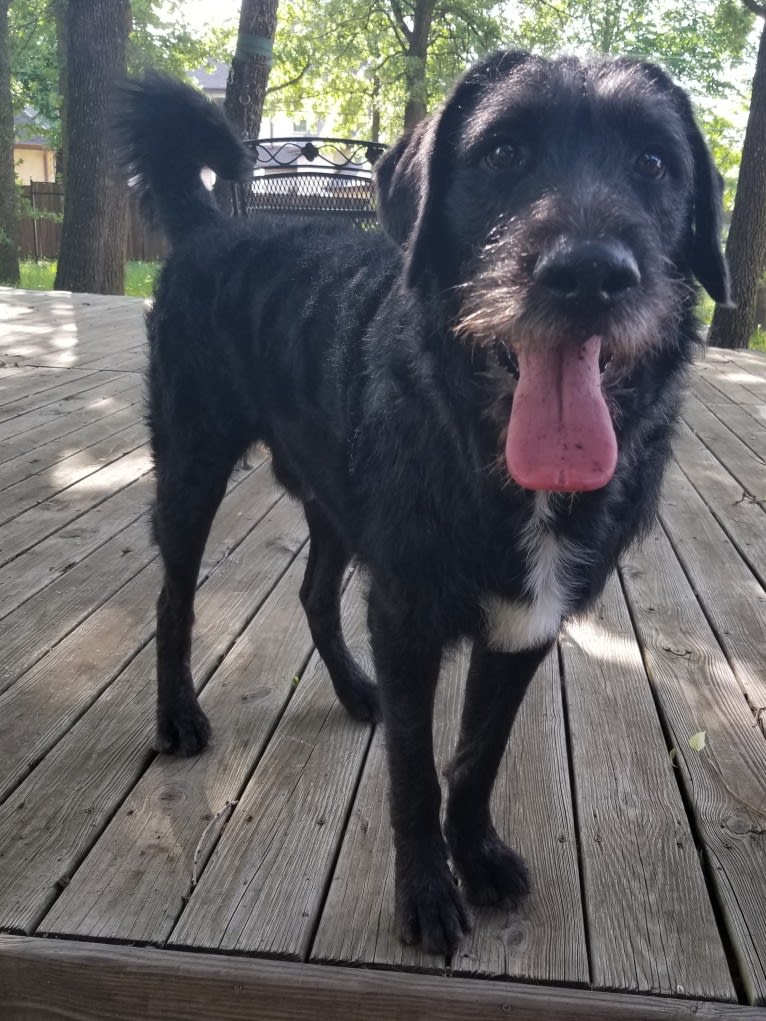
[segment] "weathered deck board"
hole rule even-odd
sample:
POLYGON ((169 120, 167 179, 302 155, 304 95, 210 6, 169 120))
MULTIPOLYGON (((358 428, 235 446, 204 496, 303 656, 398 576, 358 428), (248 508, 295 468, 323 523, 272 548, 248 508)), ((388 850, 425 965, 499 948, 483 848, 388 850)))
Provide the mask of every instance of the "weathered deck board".
MULTIPOLYGON (((727 413, 727 406, 716 406, 715 413, 707 408, 694 395, 689 395, 683 410, 684 419, 693 431, 739 482, 745 491, 766 491, 766 467, 762 457, 748 447, 741 437, 734 434, 720 418, 727 413)), ((751 428, 755 426, 755 420, 748 415, 746 421, 751 428)))
POLYGON ((27 426, 53 419, 57 419, 66 414, 70 400, 81 399, 96 393, 101 386, 112 382, 125 375, 117 376, 113 373, 71 370, 66 373, 53 369, 45 369, 44 386, 35 380, 30 383, 28 393, 20 392, 21 388, 14 388, 14 397, 6 402, 0 409, 0 439, 4 440, 26 430, 27 426))
MULTIPOLYGON (((579 888, 559 675, 556 657, 551 655, 534 680, 514 728, 513 738, 503 760, 493 799, 495 820, 500 832, 526 857, 534 878, 533 893, 521 912, 485 909, 474 912, 474 930, 451 963, 453 973, 496 975, 583 985, 589 980, 579 888)), ((446 964, 403 945, 397 937, 393 913, 393 847, 385 810, 388 794, 383 736, 376 733, 311 955, 311 960, 432 970, 446 964)), ((465 649, 445 666, 440 682, 435 725, 435 747, 440 775, 446 765, 456 735, 467 657, 465 649)))
POLYGON ((665 534, 659 530, 625 558, 624 582, 663 719, 674 745, 679 776, 690 801, 692 818, 703 843, 709 874, 723 911, 732 948, 750 997, 758 1002, 766 998, 766 742, 680 565, 665 534), (707 745, 703 753, 692 750, 688 741, 699 731, 706 731, 707 745))
MULTIPOLYGON (((380 729, 373 741, 360 785, 311 954, 314 960, 443 972, 446 965, 445 959, 423 954, 418 948, 403 945, 396 935, 393 887, 394 864, 392 835, 388 821, 388 787, 383 733, 380 729)), ((467 665, 466 650, 461 648, 442 667, 434 716, 434 750, 439 776, 443 774, 455 736, 460 694, 467 665)))
MULTIPOLYGON (((154 605, 159 588, 160 574, 157 564, 152 562, 134 576, 92 614, 77 631, 64 638, 47 656, 19 678, 0 698, 0 796, 7 794, 26 773, 30 765, 46 752, 99 695, 152 636, 154 627, 154 605)), ((212 534, 200 575, 201 581, 273 504, 279 495, 267 470, 255 472, 251 486, 233 488, 230 499, 225 500, 212 534)))
MULTIPOLYGON (((31 471, 38 475, 56 465, 65 457, 72 457, 112 436, 136 425, 137 415, 134 405, 143 399, 143 386, 137 382, 128 387, 121 387, 120 396, 102 397, 82 415, 88 422, 63 436, 57 435, 45 440, 45 433, 53 432, 50 423, 35 427, 28 423, 25 431, 3 443, 0 468, 0 489, 4 490, 27 478, 31 471)), ((54 423, 56 432, 60 431, 61 423, 54 423)), ((140 438, 142 443, 145 439, 145 431, 140 438)), ((103 389, 99 387, 99 395, 103 394, 103 389)))
MULTIPOLYGON (((728 537, 686 475, 673 462, 668 472, 661 519, 676 554, 693 587, 699 601, 753 710, 766 706, 766 673, 764 669, 764 623, 766 619, 766 594, 746 564, 739 559, 728 537)), ((693 469, 688 457, 685 464, 688 473, 693 469)))
POLYGON ((62 441, 69 435, 83 426, 83 419, 104 418, 114 412, 119 412, 131 407, 143 399, 143 384, 138 374, 127 377, 125 373, 113 374, 104 372, 91 374, 87 378, 90 385, 80 392, 38 410, 11 417, 0 422, 0 438, 2 442, 0 462, 4 463, 14 457, 20 456, 47 442, 54 440, 62 441))
POLYGON ((730 1021, 765 1021, 766 1011, 757 1008, 684 999, 618 995, 603 992, 439 976, 407 974, 215 955, 66 941, 0 936, 0 981, 20 1021, 58 1021, 63 1017, 86 1021, 212 1021, 242 1021, 255 1018, 273 1021, 316 1021, 322 1019, 357 1021, 410 1021, 474 1021, 481 1019, 524 1021, 730 1021))
POLYGON ((106 543, 90 557, 74 566, 55 582, 34 595, 0 621, 0 647, 3 651, 0 667, 0 692, 7 689, 112 597, 154 559, 157 554, 147 544, 148 522, 143 518, 106 543))
MULTIPOLYGON (((304 959, 317 919, 369 741, 370 727, 350 721, 335 697, 324 666, 316 655, 307 667, 275 733, 241 797, 203 875, 169 940, 172 945, 258 952, 285 958, 304 959)), ((356 576, 344 598, 344 626, 351 642, 359 640, 364 618, 356 576)))
MULTIPOLYGON (((192 890, 193 875, 202 876, 208 858, 236 803, 294 689, 294 676, 302 674, 311 651, 311 640, 297 595, 305 564, 303 555, 294 562, 205 688, 200 702, 215 726, 210 753, 190 760, 161 757, 155 760, 122 805, 91 855, 87 858, 40 927, 40 931, 89 937, 161 943, 167 940, 192 890)), ((263 575, 263 563, 252 565, 263 575)))
POLYGON ((78 483, 83 483, 86 490, 88 478, 118 461, 144 449, 146 434, 143 424, 135 422, 115 434, 106 435, 84 449, 68 453, 63 451, 60 457, 40 471, 36 471, 36 465, 29 465, 33 472, 7 488, 1 493, 0 525, 19 516, 27 510, 62 494, 78 483))
POLYGON ((758 499, 730 474, 705 446, 698 442, 689 429, 682 424, 678 431, 675 445, 676 459, 721 525, 739 555, 754 574, 761 586, 766 585, 766 535, 764 531, 764 510, 758 499))
POLYGON ((113 296, 72 295, 50 292, 43 298, 36 295, 29 301, 27 293, 3 289, 2 318, 13 328, 6 330, 0 349, 6 360, 42 367, 67 368, 76 364, 79 369, 101 367, 139 364, 140 335, 135 329, 137 309, 144 304, 113 296))
MULTIPOLYGON (((0 617, 3 617, 87 558, 94 551, 140 518, 146 520, 147 535, 149 534, 148 509, 151 496, 151 479, 146 475, 125 486, 72 521, 68 517, 60 528, 5 563, 2 568, 2 585, 0 589, 0 617)), ((4 532, 0 530, 0 560, 4 546, 4 532)))
POLYGON ((596 987, 730 1000, 736 997, 690 831, 619 582, 613 576, 593 612, 585 621, 570 623, 561 640, 569 720, 593 980, 596 987))
MULTIPOLYGON (((24 781, 0 807, 0 917, 11 930, 27 932, 35 928, 71 875, 145 769, 150 753, 154 710, 153 669, 155 650, 151 642, 135 657, 51 751, 33 776, 24 781), (50 801, 49 790, 57 791, 56 801, 50 801)), ((199 626, 193 660, 197 683, 201 685, 234 642, 253 613, 305 539, 305 527, 295 507, 282 499, 247 537, 241 551, 248 563, 241 588, 237 579, 242 573, 236 555, 226 557, 199 590, 199 626)))
POLYGON ((73 522, 101 500, 106 499, 122 487, 126 486, 147 474, 151 467, 148 447, 142 446, 128 452, 62 491, 52 493, 3 525, 0 552, 0 567, 56 531, 73 522))
MULTIPOLYGON (((591 620, 573 625, 557 656, 549 657, 529 692, 503 763, 494 799, 498 827, 529 861, 535 890, 522 911, 484 910, 450 964, 400 945, 393 918, 393 868, 383 734, 347 720, 312 649, 297 594, 304 565, 306 530, 299 507, 281 498, 267 465, 236 473, 211 535, 200 580, 193 664, 215 735, 208 754, 182 762, 153 754, 154 682, 153 606, 160 578, 147 522, 152 486, 142 421, 143 303, 133 299, 1 291, 0 306, 0 648, 0 930, 24 936, 0 936, 0 1013, 12 1021, 60 1010, 77 1017, 244 1018, 257 1006, 271 1017, 516 1017, 530 1019, 689 1017, 766 1019, 766 1009, 730 1005, 737 998, 766 1006, 766 714, 766 487, 766 357, 752 352, 714 352, 695 370, 662 506, 661 529, 628 557, 591 620), (707 749, 694 753, 687 740, 697 729, 707 732, 707 749), (242 954, 292 959, 280 962, 236 959, 242 954), (129 942, 159 944, 163 949, 131 950, 129 942)), ((467 652, 462 650, 444 666, 434 735, 441 767, 448 760, 456 731, 467 652)), ((365 659, 363 580, 355 575, 343 605, 353 643, 365 659)))
POLYGON ((713 351, 708 351, 706 357, 699 362, 697 370, 700 376, 724 396, 742 406, 763 402, 764 398, 763 380, 729 357, 713 351))

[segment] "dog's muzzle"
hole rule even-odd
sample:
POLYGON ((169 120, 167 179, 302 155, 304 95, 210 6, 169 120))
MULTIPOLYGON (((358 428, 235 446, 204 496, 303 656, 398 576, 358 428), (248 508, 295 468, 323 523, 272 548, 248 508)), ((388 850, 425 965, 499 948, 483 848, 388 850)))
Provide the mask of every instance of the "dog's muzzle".
POLYGON ((612 311, 642 282, 638 264, 629 249, 618 240, 561 240, 539 257, 532 271, 533 284, 558 311, 562 335, 514 344, 519 373, 506 440, 505 455, 508 471, 517 483, 527 489, 573 492, 594 490, 605 486, 613 476, 617 462, 617 444, 611 416, 601 388, 602 348, 601 326, 612 311))

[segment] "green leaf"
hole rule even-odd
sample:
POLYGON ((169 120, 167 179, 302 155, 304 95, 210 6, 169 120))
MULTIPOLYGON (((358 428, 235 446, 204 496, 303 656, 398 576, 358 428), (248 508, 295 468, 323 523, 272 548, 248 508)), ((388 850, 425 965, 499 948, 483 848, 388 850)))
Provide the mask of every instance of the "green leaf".
POLYGON ((706 731, 699 731, 692 736, 689 740, 689 746, 696 752, 700 753, 705 749, 706 743, 706 731))

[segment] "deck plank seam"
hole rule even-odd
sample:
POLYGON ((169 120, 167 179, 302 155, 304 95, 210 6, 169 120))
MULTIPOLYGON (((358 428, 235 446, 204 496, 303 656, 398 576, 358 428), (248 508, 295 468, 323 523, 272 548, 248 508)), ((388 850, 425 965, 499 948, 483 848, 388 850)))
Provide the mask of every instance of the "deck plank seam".
MULTIPOLYGON (((152 627, 136 643, 130 652, 102 685, 93 691, 93 697, 85 701, 78 712, 74 713, 67 728, 60 733, 46 748, 27 762, 17 781, 10 786, 0 798, 0 804, 6 802, 37 767, 58 745, 77 724, 106 693, 129 666, 155 639, 155 631, 152 627)), ((276 494, 276 498, 240 540, 229 548, 214 564, 201 568, 197 588, 197 593, 210 579, 215 572, 241 544, 258 524, 265 518, 282 499, 287 499, 281 494, 276 494)), ((225 654, 212 665, 211 675, 228 653, 235 642, 242 634, 242 628, 227 646, 225 654)), ((157 557, 148 563, 134 577, 151 568, 157 557)), ((248 618, 248 624, 261 607, 264 600, 260 600, 256 609, 248 618)), ((204 683, 195 688, 199 695, 210 677, 205 677, 204 683)), ((278 575, 268 593, 270 593, 283 575, 284 571, 278 575)), ((125 588, 129 581, 127 580, 110 598, 125 588)), ((41 663, 52 650, 49 649, 37 662, 41 663)), ((290 565, 299 554, 301 546, 290 560, 290 565)))
MULTIPOLYGON (((30 543, 17 549, 9 556, 3 559, 0 554, 0 568, 4 567, 31 549, 63 528, 69 527, 75 522, 132 484, 138 479, 130 479, 122 484, 118 483, 114 487, 104 491, 103 495, 97 498, 91 503, 64 520, 60 520, 47 531, 37 537, 30 543)), ((42 506, 47 502, 47 498, 30 507, 22 513, 27 513, 42 506)), ((151 473, 151 465, 147 464, 146 469, 136 478, 143 478, 151 473)), ((18 518, 10 518, 11 522, 18 518)), ((135 449, 140 450, 141 446, 135 449)))
MULTIPOLYGON (((741 683, 736 661, 726 642, 722 641, 716 621, 707 604, 707 600, 696 584, 692 573, 688 567, 683 553, 678 546, 672 530, 667 524, 661 511, 658 517, 658 525, 663 531, 702 613, 718 644, 719 649, 737 682, 741 694, 754 718, 755 723, 760 725, 762 733, 766 736, 766 721, 757 719, 759 710, 763 716, 763 707, 753 704, 750 696, 741 683)), ((710 506, 705 501, 705 506, 718 526, 732 543, 733 547, 741 557, 743 564, 750 572, 759 585, 764 588, 763 583, 751 566, 743 556, 724 526, 710 506)))
MULTIPOLYGON (((674 457, 673 461, 706 506, 708 510, 731 544, 734 549, 760 586, 766 590, 766 571, 762 574, 757 564, 738 540, 735 532, 727 526, 725 519, 717 512, 715 507, 708 501, 690 473, 686 471, 681 459, 674 457)), ((740 486, 739 480, 729 472, 725 465, 716 456, 695 433, 695 437, 726 472, 740 486)), ((745 498, 751 498, 751 494, 742 493, 745 498)), ((754 501, 764 510, 760 501, 754 501)))
POLYGON ((579 805, 576 788, 576 778, 570 716, 569 694, 566 682, 566 666, 560 638, 557 642, 557 653, 563 716, 569 791, 572 808, 580 900, 583 917, 584 935, 584 943, 588 975, 588 988, 592 988, 594 983, 593 950, 591 944, 592 919, 587 896, 584 872, 584 858, 582 832, 579 805))
MULTIPOLYGON (((736 939, 728 924, 725 906, 719 890, 715 867, 710 857, 700 822, 695 811, 696 802, 681 763, 677 762, 672 771, 702 871, 720 940, 722 945, 738 1002, 742 1004, 747 1004, 745 976, 736 953, 736 939)), ((636 608, 631 598, 629 586, 625 583, 622 565, 617 572, 619 582, 629 615, 636 642, 639 648, 649 690, 669 756, 676 746, 671 724, 657 690, 647 649, 641 640, 636 608)), ((682 561, 681 568, 686 573, 682 561)))

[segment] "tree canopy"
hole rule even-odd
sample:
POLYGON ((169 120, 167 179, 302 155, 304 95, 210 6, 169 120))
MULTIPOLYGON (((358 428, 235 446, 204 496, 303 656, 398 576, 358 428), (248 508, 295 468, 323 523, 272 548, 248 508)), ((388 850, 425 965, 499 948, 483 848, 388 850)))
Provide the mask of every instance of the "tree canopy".
MULTIPOLYGON (((489 0, 279 0, 277 30, 265 112, 284 112, 308 120, 320 132, 331 115, 334 132, 392 141, 406 121, 410 125, 441 99, 459 73, 477 57, 500 45, 529 47, 544 53, 564 50, 606 54, 629 54, 663 63, 692 93, 721 168, 727 173, 731 198, 740 154, 745 112, 749 96, 749 76, 738 68, 755 63, 752 24, 764 5, 758 0, 489 0)), ((62 105, 57 33, 65 0, 16 0, 8 6, 7 51, 10 59, 11 93, 15 110, 30 106, 37 112, 39 133, 48 135, 52 147, 62 145, 62 105)), ((128 42, 128 70, 136 74, 150 66, 181 74, 215 60, 231 60, 237 38, 232 26, 194 31, 188 21, 185 0, 130 0, 132 27, 128 42)))
MULTIPOLYGON (((475 59, 498 45, 517 45, 545 52, 568 50, 605 54, 630 54, 664 63, 698 98, 730 95, 733 70, 746 56, 753 15, 737 0, 697 0, 693 4, 667 0, 517 0, 513 3, 480 3, 476 0, 428 0, 433 10, 430 26, 423 97, 429 107, 441 98, 458 73, 475 59)), ((332 113, 343 131, 392 138, 401 130, 411 72, 410 38, 422 0, 282 0, 267 110, 285 109, 296 114, 309 111, 320 118, 332 113)))
POLYGON ((542 3, 537 0, 519 0, 514 5, 517 12, 515 34, 525 44, 544 51, 567 49, 584 50, 606 55, 632 55, 662 62, 689 88, 699 95, 718 96, 726 94, 730 86, 732 68, 743 58, 754 16, 737 0, 696 0, 692 3, 663 0, 557 0, 551 3, 542 3))
MULTIPOLYGON (((38 117, 39 133, 49 137, 53 146, 58 147, 61 141, 61 101, 55 11, 57 0, 14 0, 9 10, 9 45, 12 74, 11 85, 14 106, 17 111, 26 106, 32 107, 38 117)), ((132 26, 128 41, 128 71, 136 74, 151 67, 182 74, 215 59, 228 59, 231 51, 231 32, 211 27, 201 34, 192 30, 185 17, 183 0, 131 0, 132 26)))
MULTIPOLYGON (((413 81, 411 43, 418 0, 282 0, 275 47, 275 58, 266 110, 309 111, 320 118, 333 114, 340 131, 390 139, 401 131, 408 97, 408 86, 413 81)), ((426 70, 421 99, 430 107, 443 96, 458 73, 476 58, 502 42, 507 26, 501 3, 479 3, 474 0, 434 0, 428 32, 426 70)))

